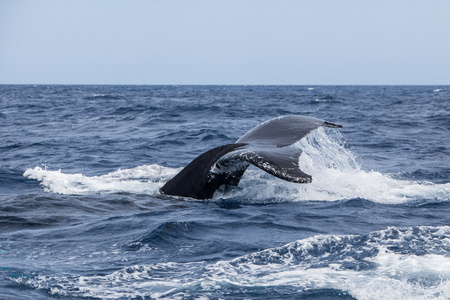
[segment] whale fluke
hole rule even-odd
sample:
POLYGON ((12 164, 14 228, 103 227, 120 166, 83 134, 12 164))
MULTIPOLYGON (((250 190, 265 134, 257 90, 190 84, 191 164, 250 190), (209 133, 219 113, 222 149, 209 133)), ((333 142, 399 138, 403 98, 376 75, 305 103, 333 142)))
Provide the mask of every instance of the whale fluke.
POLYGON ((342 126, 311 117, 291 115, 272 119, 262 123, 245 134, 234 143, 216 147, 200 155, 189 164, 172 179, 165 184, 160 190, 164 193, 170 195, 189 197, 197 199, 209 199, 220 186, 225 185, 237 186, 241 178, 250 164, 254 165, 272 175, 284 180, 297 183, 308 183, 312 181, 312 177, 300 170, 298 163, 299 157, 302 153, 301 149, 288 147, 301 139, 314 130, 321 126, 333 128, 341 128, 342 126))

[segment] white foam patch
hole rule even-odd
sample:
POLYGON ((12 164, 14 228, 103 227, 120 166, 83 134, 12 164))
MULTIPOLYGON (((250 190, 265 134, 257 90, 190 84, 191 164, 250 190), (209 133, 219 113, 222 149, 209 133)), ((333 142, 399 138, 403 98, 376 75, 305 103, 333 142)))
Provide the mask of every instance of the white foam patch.
MULTIPOLYGON (((357 162, 354 154, 346 148, 338 131, 333 131, 333 135, 327 135, 324 128, 320 128, 293 146, 304 150, 299 160, 300 168, 306 173, 312 175, 313 181, 309 184, 298 184, 286 182, 274 177, 270 176, 259 170, 249 170, 243 177, 240 185, 243 189, 233 192, 234 196, 243 198, 264 200, 269 198, 281 201, 303 201, 307 200, 332 201, 345 199, 362 198, 376 202, 396 204, 414 200, 450 200, 450 183, 444 184, 434 184, 430 182, 419 182, 392 178, 389 174, 385 174, 375 171, 364 171, 357 162)), ((226 193, 218 195, 222 197, 227 197, 226 193)))
POLYGON ((241 257, 228 262, 219 262, 210 267, 207 278, 216 285, 222 286, 226 283, 238 286, 254 286, 267 287, 286 286, 297 287, 301 290, 316 289, 336 289, 349 292, 356 299, 450 299, 450 259, 446 251, 450 246, 450 227, 446 226, 437 228, 422 226, 403 230, 392 228, 370 234, 367 240, 358 236, 318 235, 277 248, 269 249, 241 257), (423 255, 410 254, 422 248, 430 249, 429 245, 440 244, 440 249, 435 249, 440 254, 430 253, 423 255), (372 267, 364 268, 367 263, 372 263, 372 267), (347 264, 353 264, 353 268, 347 268, 347 264), (406 245, 406 249, 400 248, 406 245))
MULTIPOLYGON (((393 204, 416 200, 436 200, 448 201, 450 197, 450 183, 438 184, 394 179, 389 174, 385 174, 375 171, 364 171, 357 162, 354 154, 345 147, 339 131, 333 130, 329 136, 323 128, 319 128, 291 147, 300 147, 304 151, 299 160, 299 164, 302 170, 314 178, 311 184, 299 184, 287 182, 270 175, 254 167, 250 168, 244 175, 238 188, 233 189, 225 193, 217 191, 214 198, 237 198, 253 203, 262 203, 268 201, 333 201, 346 199, 361 198, 381 203, 393 204)), ((179 172, 183 168, 169 168, 154 164, 141 166, 134 168, 122 170, 99 176, 86 176, 82 174, 66 174, 60 170, 54 171, 39 167, 25 170, 24 176, 40 181, 47 192, 66 194, 109 193, 126 192, 131 193, 156 195, 164 184, 179 172)))
POLYGON ((43 289, 48 291, 52 295, 59 295, 69 297, 89 297, 105 299, 124 299, 147 298, 155 299, 169 294, 173 291, 182 288, 188 289, 192 285, 190 282, 196 283, 193 277, 193 270, 197 270, 199 266, 203 266, 203 263, 170 263, 165 263, 150 265, 136 265, 124 268, 107 275, 77 276, 53 275, 44 275, 11 277, 10 279, 18 283, 37 289, 43 289))
POLYGON ((239 271, 221 266, 222 271, 216 270, 220 275, 211 275, 210 282, 217 286, 223 286, 226 282, 238 286, 252 286, 267 287, 286 286, 297 287, 301 290, 316 289, 334 289, 346 291, 357 299, 450 299, 450 259, 441 255, 430 255, 420 256, 382 253, 376 256, 373 260, 377 262, 378 266, 375 270, 367 271, 359 271, 343 269, 340 263, 332 264, 322 268, 306 268, 302 266, 281 266, 274 264, 261 266, 253 265, 241 266, 239 271))
POLYGON ((121 170, 99 176, 86 176, 82 174, 67 174, 60 171, 62 170, 53 171, 46 168, 36 167, 32 169, 27 169, 24 174, 26 177, 40 181, 46 191, 55 193, 66 194, 110 193, 126 192, 140 194, 157 194, 164 183, 177 174, 182 169, 169 168, 157 165, 145 165, 134 168, 121 170))
POLYGON ((216 295, 224 292, 231 293, 248 289, 252 291, 269 291, 278 287, 290 287, 300 291, 315 289, 333 289, 347 292, 357 299, 450 299, 450 258, 447 251, 450 246, 450 226, 436 227, 421 226, 406 229, 391 228, 364 236, 342 235, 319 235, 277 247, 245 255, 229 261, 221 261, 211 264, 207 262, 183 263, 162 263, 151 265, 137 265, 124 268, 106 275, 68 276, 62 274, 10 277, 14 281, 35 288, 48 290, 51 294, 56 295, 117 299, 124 298, 150 297, 189 298, 193 295, 216 295), (424 255, 417 255, 421 251, 425 251, 424 255))

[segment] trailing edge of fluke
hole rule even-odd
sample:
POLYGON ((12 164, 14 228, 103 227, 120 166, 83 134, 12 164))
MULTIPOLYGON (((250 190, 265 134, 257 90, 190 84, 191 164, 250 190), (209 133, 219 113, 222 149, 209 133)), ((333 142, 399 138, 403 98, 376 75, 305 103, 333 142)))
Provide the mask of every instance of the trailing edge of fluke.
POLYGON ((164 194, 201 199, 207 199, 212 198, 215 191, 223 185, 237 186, 241 178, 250 164, 254 165, 272 175, 284 180, 297 183, 309 183, 313 180, 311 176, 301 171, 298 164, 299 156, 303 153, 301 149, 286 146, 292 145, 320 126, 335 128, 341 128, 342 126, 331 123, 312 117, 292 115, 288 115, 275 118, 262 123, 248 132, 232 144, 228 144, 214 148, 198 156, 172 179, 165 184, 161 189, 164 194))

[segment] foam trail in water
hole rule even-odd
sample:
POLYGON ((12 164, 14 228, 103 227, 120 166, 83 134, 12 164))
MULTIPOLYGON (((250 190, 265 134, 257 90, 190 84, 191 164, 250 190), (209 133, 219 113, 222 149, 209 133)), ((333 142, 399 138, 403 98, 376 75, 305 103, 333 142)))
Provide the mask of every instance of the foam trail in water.
POLYGON ((14 276, 9 279, 30 287, 49 290, 52 295, 62 295, 70 297, 87 297, 117 299, 130 298, 195 298, 200 295, 207 298, 227 294, 232 296, 234 292, 248 291, 252 293, 258 292, 262 295, 281 286, 298 291, 333 289, 347 292, 357 299, 450 299, 450 259, 448 255, 450 244, 450 226, 435 227, 420 226, 401 229, 394 227, 364 235, 319 235, 296 241, 277 248, 271 248, 241 256, 229 261, 184 263, 169 262, 150 265, 137 265, 120 269, 109 274, 76 276, 60 274, 22 276, 14 276))
POLYGON ((447 299, 450 295, 450 259, 447 254, 450 240, 450 226, 434 227, 421 226, 405 229, 391 228, 364 236, 318 235, 280 247, 257 252, 226 262, 219 262, 211 267, 208 276, 213 282, 230 282, 236 285, 255 286, 296 286, 302 289, 324 289, 331 288, 346 291, 358 299, 447 299))
POLYGON ((169 168, 153 164, 141 166, 135 168, 120 170, 100 176, 87 176, 80 174, 66 174, 61 172, 61 170, 55 171, 47 170, 46 168, 36 167, 25 171, 24 176, 29 178, 38 180, 45 186, 45 190, 49 192, 64 194, 112 193, 125 192, 140 194, 158 194, 161 186, 168 180, 178 173, 180 169, 169 168))
MULTIPOLYGON (((413 200, 442 200, 446 201, 450 199, 450 183, 444 184, 437 184, 394 179, 390 176, 379 172, 363 170, 357 162, 353 153, 346 148, 338 131, 333 131, 328 135, 324 128, 319 128, 291 147, 299 147, 304 151, 298 162, 302 170, 314 178, 311 184, 301 184, 291 183, 281 180, 255 168, 248 170, 243 177, 239 187, 225 193, 217 192, 214 198, 236 198, 253 203, 272 201, 304 201, 310 200, 331 201, 346 199, 361 198, 381 203, 400 203, 413 200)), ((45 168, 37 167, 25 171, 24 176, 40 181, 49 192, 65 194, 110 193, 124 192, 153 195, 158 194, 162 185, 178 173, 182 168, 169 168, 153 164, 114 172, 99 176, 87 176, 80 174, 65 174, 60 171, 52 171, 45 168)))
MULTIPOLYGON (((269 198, 284 201, 303 201, 308 200, 331 201, 346 199, 361 198, 381 203, 399 203, 419 199, 450 200, 450 183, 444 184, 437 184, 394 179, 389 175, 374 171, 364 171, 357 162, 354 154, 348 149, 344 147, 343 141, 338 131, 333 131, 329 136, 323 128, 319 128, 297 143, 292 147, 300 147, 304 153, 300 156, 299 165, 302 170, 314 178, 311 184, 297 184, 285 182, 259 171, 249 170, 243 178, 240 185, 243 189, 233 192, 234 196, 263 201, 269 198)), ((222 193, 221 197, 228 197, 222 193)))

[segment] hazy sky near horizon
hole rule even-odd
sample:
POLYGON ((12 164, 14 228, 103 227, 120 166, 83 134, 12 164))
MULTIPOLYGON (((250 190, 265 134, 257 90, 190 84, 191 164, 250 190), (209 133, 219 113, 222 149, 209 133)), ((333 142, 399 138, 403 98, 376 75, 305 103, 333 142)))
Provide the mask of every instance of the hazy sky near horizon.
POLYGON ((297 84, 301 85, 324 84, 450 84, 450 0, 417 1, 413 0, 380 1, 268 0, 192 0, 142 0, 79 0, 75 1, 55 0, 0 0, 0 84, 297 84))

